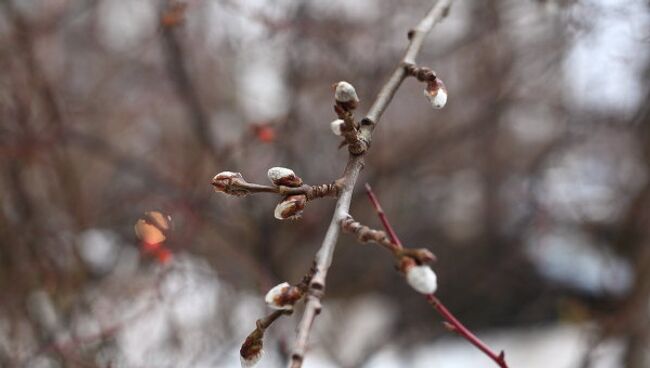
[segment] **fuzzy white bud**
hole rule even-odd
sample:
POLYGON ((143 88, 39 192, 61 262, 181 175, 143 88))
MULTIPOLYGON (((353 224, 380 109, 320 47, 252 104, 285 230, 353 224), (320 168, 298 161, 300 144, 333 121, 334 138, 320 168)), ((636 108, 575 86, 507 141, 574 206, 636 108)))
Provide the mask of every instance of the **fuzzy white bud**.
POLYGON ((280 310, 289 310, 293 309, 293 305, 301 296, 299 289, 296 287, 291 286, 288 282, 284 282, 275 286, 267 293, 265 297, 265 301, 268 306, 273 309, 280 310))
POLYGON ((341 129, 344 122, 342 119, 339 119, 335 120, 330 123, 330 127, 332 131, 335 135, 340 136, 342 135, 342 129, 341 129))
POLYGON ((359 101, 355 88, 349 83, 344 81, 341 81, 336 84, 335 91, 335 100, 338 102, 347 103, 351 103, 356 105, 359 101))
POLYGON ((293 170, 287 168, 281 167, 273 167, 268 170, 267 175, 273 184, 278 185, 282 185, 294 187, 302 185, 302 179, 295 174, 293 170))
POLYGON ((233 180, 243 180, 243 176, 239 172, 223 171, 214 176, 212 180, 212 184, 216 192, 226 192, 228 187, 233 180))
POLYGON ((281 202, 276 206, 274 213, 275 218, 280 220, 291 219, 298 219, 300 216, 305 206, 306 202, 306 196, 301 194, 302 195, 292 195, 288 196, 281 202))
POLYGON ((437 277, 433 270, 429 266, 425 265, 416 265, 414 264, 406 269, 406 279, 409 285, 414 289, 420 293, 425 294, 430 294, 434 293, 437 289, 437 277))
POLYGON ((439 109, 443 108, 446 104, 448 96, 447 90, 443 82, 439 79, 435 79, 434 81, 428 83, 427 87, 424 91, 424 94, 427 98, 431 104, 434 109, 439 109))
POLYGON ((240 355, 240 359, 241 367, 244 368, 250 368, 255 366, 262 359, 264 352, 263 350, 259 350, 258 352, 247 357, 244 357, 240 355))

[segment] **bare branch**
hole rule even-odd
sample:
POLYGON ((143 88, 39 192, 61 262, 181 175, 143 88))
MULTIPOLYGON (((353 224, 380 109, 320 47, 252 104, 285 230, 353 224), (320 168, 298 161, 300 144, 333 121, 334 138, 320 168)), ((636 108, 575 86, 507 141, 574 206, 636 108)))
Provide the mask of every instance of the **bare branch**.
MULTIPOLYGON (((351 154, 348 161, 342 180, 343 184, 330 225, 320 248, 315 258, 316 272, 310 283, 307 295, 307 304, 298 328, 298 333, 288 366, 292 368, 297 368, 301 367, 307 347, 310 331, 316 316, 321 310, 321 300, 324 290, 327 273, 332 261, 332 258, 340 232, 340 222, 345 219, 348 215, 353 190, 364 163, 365 150, 358 155, 351 154)), ((411 34, 410 43, 404 56, 390 78, 382 88, 366 116, 361 122, 359 137, 369 146, 371 141, 372 133, 382 115, 406 76, 404 64, 415 64, 415 59, 427 34, 447 13, 451 4, 451 0, 435 0, 431 9, 411 34)))
MULTIPOLYGON (((446 321, 445 326, 450 330, 455 332, 475 346, 490 358, 502 368, 508 368, 505 358, 505 353, 502 351, 498 354, 493 351, 481 340, 462 324, 446 307, 434 294, 434 292, 427 292, 425 296, 427 300, 446 321)), ((390 235, 392 243, 396 244, 402 249, 401 242, 397 236, 383 210, 376 196, 369 185, 366 183, 366 189, 369 197, 383 225, 390 235)), ((406 277, 409 282, 416 290, 420 291, 409 278, 407 273, 406 277)), ((402 266, 409 263, 405 262, 401 262, 402 266)), ((408 261, 407 258, 402 261, 408 261)))

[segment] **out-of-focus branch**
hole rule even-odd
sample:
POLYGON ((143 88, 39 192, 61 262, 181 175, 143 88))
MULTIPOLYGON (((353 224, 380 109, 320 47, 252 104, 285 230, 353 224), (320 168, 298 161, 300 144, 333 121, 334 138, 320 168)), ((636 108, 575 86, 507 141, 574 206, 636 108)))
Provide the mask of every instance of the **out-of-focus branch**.
MULTIPOLYGON (((340 231, 340 222, 347 217, 354 187, 360 171, 364 164, 365 151, 358 155, 351 154, 343 176, 343 187, 339 196, 333 217, 322 244, 315 258, 316 272, 309 285, 306 308, 299 325, 297 336, 288 367, 293 368, 298 368, 302 366, 312 325, 316 316, 321 311, 321 299, 324 293, 325 281, 332 259, 340 231)), ((447 14, 452 0, 434 1, 431 9, 410 35, 410 43, 404 56, 390 78, 380 91, 366 117, 361 121, 361 125, 359 130, 360 138, 369 145, 371 141, 372 133, 382 115, 388 106, 396 92, 407 75, 405 68, 405 63, 414 64, 425 37, 435 24, 447 14)))
POLYGON ((162 38, 168 73, 172 81, 178 96, 184 104, 193 126, 196 138, 210 154, 212 159, 217 161, 220 156, 217 144, 212 133, 208 119, 201 104, 200 99, 195 86, 187 69, 187 63, 185 54, 178 39, 177 30, 175 27, 163 25, 164 16, 168 13, 167 8, 173 5, 171 2, 163 2, 161 14, 162 32, 162 38))

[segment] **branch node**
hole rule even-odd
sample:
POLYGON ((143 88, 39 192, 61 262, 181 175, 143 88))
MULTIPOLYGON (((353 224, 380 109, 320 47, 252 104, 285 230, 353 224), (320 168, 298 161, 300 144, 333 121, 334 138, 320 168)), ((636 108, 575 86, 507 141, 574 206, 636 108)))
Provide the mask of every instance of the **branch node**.
POLYGON ((374 122, 370 119, 366 117, 360 121, 360 125, 363 126, 370 126, 374 125, 374 122))

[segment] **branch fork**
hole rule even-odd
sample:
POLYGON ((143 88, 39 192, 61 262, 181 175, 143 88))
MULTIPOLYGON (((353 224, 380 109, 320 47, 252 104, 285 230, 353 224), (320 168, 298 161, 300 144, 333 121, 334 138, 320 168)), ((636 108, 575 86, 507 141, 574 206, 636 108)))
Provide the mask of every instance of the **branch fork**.
POLYGON ((284 198, 276 207, 274 214, 276 218, 281 220, 288 219, 295 219, 299 218, 308 201, 326 197, 338 197, 342 187, 342 179, 338 179, 331 183, 318 185, 307 185, 290 169, 279 167, 275 167, 268 170, 268 176, 273 184, 272 186, 252 183, 247 182, 239 172, 224 171, 214 176, 211 183, 213 185, 215 192, 219 192, 240 197, 255 193, 272 193, 280 195, 284 198))
MULTIPOLYGON (((426 299, 442 317, 446 320, 443 324, 449 330, 455 332, 476 347, 497 364, 501 368, 509 368, 505 359, 505 352, 496 353, 458 320, 434 294, 437 288, 437 278, 431 269, 427 266, 418 264, 413 258, 403 257, 400 263, 400 271, 405 274, 408 283, 417 291, 425 295, 426 299)), ((369 198, 375 209, 384 227, 388 233, 392 243, 396 244, 399 248, 404 249, 400 240, 397 236, 386 216, 376 196, 369 185, 366 183, 366 188, 369 198)))
MULTIPOLYGON (((278 206, 296 208, 295 212, 281 208, 281 218, 294 218, 308 200, 328 196, 337 197, 335 210, 323 242, 314 259, 314 264, 308 275, 300 284, 301 298, 297 300, 295 290, 282 283, 276 292, 292 294, 290 299, 294 303, 301 299, 306 301, 305 309, 298 326, 297 336, 288 364, 288 368, 300 368, 304 360, 310 333, 315 317, 321 312, 321 300, 324 294, 326 278, 340 232, 342 228, 355 232, 362 239, 376 242, 391 250, 398 259, 405 260, 405 272, 413 274, 418 284, 429 290, 436 288, 435 273, 425 264, 436 258, 426 250, 405 250, 390 228, 386 226, 386 232, 380 232, 355 223, 348 215, 354 187, 364 163, 365 155, 371 143, 373 131, 402 83, 409 75, 404 65, 415 64, 415 59, 421 48, 426 34, 447 15, 452 0, 434 0, 431 8, 409 36, 409 44, 402 59, 388 80, 383 86, 364 118, 358 123, 352 114, 360 102, 352 84, 341 82, 335 84, 335 109, 338 119, 331 123, 332 132, 343 137, 343 145, 347 145, 350 153, 342 178, 331 184, 319 186, 305 186, 302 182, 289 180, 288 184, 278 182, 269 174, 274 186, 247 183, 239 173, 226 172, 216 175, 212 183, 216 191, 238 196, 262 192, 279 194, 285 198, 278 206)), ((284 312, 279 310, 268 316, 268 324, 263 319, 242 347, 242 366, 249 367, 256 363, 261 355, 263 331, 284 312), (244 360, 249 356, 255 359, 244 360)), ((428 82, 425 94, 435 108, 441 108, 446 100, 446 90, 438 83, 428 82)), ((422 76, 429 75, 422 70, 422 76)))

